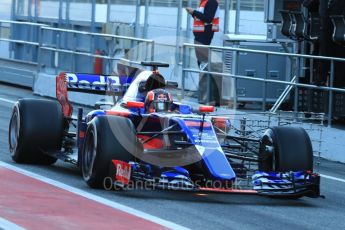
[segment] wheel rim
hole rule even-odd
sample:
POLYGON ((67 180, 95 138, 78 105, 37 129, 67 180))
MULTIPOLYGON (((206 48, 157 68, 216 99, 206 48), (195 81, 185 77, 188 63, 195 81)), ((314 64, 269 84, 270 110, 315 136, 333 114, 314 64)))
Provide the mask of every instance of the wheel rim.
POLYGON ((13 113, 10 121, 9 136, 9 142, 10 152, 12 156, 15 154, 18 145, 19 133, 20 127, 20 123, 18 113, 16 109, 15 109, 13 113))
POLYGON ((268 142, 266 145, 266 150, 267 154, 269 154, 271 156, 272 160, 272 169, 275 173, 276 169, 276 157, 275 152, 276 150, 275 145, 275 141, 273 137, 273 135, 270 131, 269 135, 268 142))
MULTIPOLYGON (((274 145, 274 141, 271 130, 267 130, 263 136, 261 140, 261 143, 260 150, 262 153, 261 157, 268 158, 270 158, 271 162, 270 163, 270 171, 274 171, 276 170, 275 159, 275 152, 276 150, 274 145)), ((263 160, 262 158, 261 160, 263 160)))
POLYGON ((94 162, 96 157, 97 143, 96 137, 93 129, 88 134, 86 139, 85 142, 85 147, 82 160, 82 168, 83 176, 85 180, 89 180, 90 179, 92 175, 94 162))
POLYGON ((272 166, 272 171, 276 171, 275 158, 275 149, 273 143, 269 142, 265 145, 264 144, 265 154, 271 157, 272 163, 271 168, 272 166))

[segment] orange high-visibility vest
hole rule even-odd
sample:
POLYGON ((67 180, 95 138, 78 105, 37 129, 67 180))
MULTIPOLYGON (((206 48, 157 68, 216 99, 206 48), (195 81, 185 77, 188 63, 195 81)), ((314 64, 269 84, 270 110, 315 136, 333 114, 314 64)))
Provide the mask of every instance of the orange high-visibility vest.
MULTIPOLYGON (((194 32, 204 32, 205 30, 205 25, 208 25, 208 23, 206 23, 195 17, 194 16, 193 31, 194 32)), ((220 21, 219 18, 220 14, 220 10, 219 5, 216 12, 216 13, 212 22, 212 31, 217 32, 219 32, 219 25, 220 21)), ((199 6, 200 7, 195 10, 202 13, 204 13, 205 7, 208 1, 209 0, 202 0, 199 6)))

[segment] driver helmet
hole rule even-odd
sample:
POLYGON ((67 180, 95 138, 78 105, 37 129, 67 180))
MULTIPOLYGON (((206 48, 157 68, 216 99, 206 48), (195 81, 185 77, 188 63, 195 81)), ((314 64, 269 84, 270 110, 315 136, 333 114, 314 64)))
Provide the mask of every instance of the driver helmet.
POLYGON ((156 89, 148 92, 145 101, 145 109, 147 113, 160 112, 170 112, 170 108, 173 101, 172 99, 172 95, 170 93, 163 89, 156 89))

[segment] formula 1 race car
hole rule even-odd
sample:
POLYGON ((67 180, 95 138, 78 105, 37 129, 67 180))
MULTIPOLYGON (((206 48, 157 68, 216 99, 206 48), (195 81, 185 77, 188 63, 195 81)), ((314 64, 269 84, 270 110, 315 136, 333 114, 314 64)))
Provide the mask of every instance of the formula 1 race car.
POLYGON ((56 89, 57 101, 44 99, 21 99, 14 106, 9 126, 9 148, 14 161, 20 163, 53 164, 59 159, 77 165, 81 169, 84 180, 92 188, 112 186, 125 189, 133 182, 142 181, 153 187, 164 189, 199 191, 240 192, 282 197, 318 197, 320 193, 320 176, 313 172, 313 152, 310 138, 304 128, 282 126, 268 127, 259 138, 254 138, 251 131, 243 130, 243 122, 237 124, 227 116, 214 115, 214 106, 201 106, 196 109, 189 105, 173 101, 170 91, 178 88, 177 82, 168 81, 158 72, 158 67, 169 67, 166 63, 142 62, 142 66, 150 66, 152 70, 142 70, 135 68, 125 74, 121 73, 117 76, 105 76, 85 74, 60 73, 56 78, 56 89), (108 104, 104 102, 98 103, 98 108, 84 115, 83 108, 78 108, 78 117, 72 117, 72 106, 68 98, 68 91, 111 96, 114 100, 120 98, 111 108, 100 108, 108 104))

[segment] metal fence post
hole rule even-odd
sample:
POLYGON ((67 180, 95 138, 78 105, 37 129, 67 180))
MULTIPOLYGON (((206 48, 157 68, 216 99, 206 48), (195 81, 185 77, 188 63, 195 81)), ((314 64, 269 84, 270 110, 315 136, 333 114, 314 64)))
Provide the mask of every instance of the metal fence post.
POLYGON ((187 47, 184 43, 183 45, 182 54, 183 54, 182 65, 182 77, 181 82, 182 80, 182 86, 181 95, 182 99, 184 99, 185 91, 185 81, 186 73, 185 69, 187 68, 187 51, 186 53, 187 49, 187 47))
POLYGON ((240 32, 239 28, 240 24, 240 14, 241 4, 241 0, 236 0, 236 11, 235 26, 235 34, 239 34, 240 32))
MULTIPOLYGON (((28 45, 27 47, 29 51, 28 56, 27 54, 28 61, 34 62, 34 52, 33 52, 35 47, 31 46, 33 45, 28 45)), ((32 25, 30 25, 28 29, 28 34, 25 35, 28 36, 28 40, 32 42, 34 41, 34 26, 32 25)))
POLYGON ((265 73, 263 85, 263 96, 262 111, 266 111, 267 94, 267 84, 268 68, 268 56, 269 58, 268 54, 265 54, 265 73))
MULTIPOLYGON (((189 40, 191 36, 191 21, 192 17, 189 15, 187 15, 187 19, 186 32, 186 37, 189 43, 189 40)), ((191 7, 192 5, 192 4, 191 0, 188 0, 187 7, 191 7)))
POLYGON ((208 47, 208 60, 207 73, 208 71, 207 76, 207 90, 206 90, 208 102, 207 104, 211 104, 211 91, 212 79, 210 78, 214 77, 209 73, 212 72, 212 59, 211 61, 212 57, 211 58, 212 54, 212 50, 211 47, 208 47))
POLYGON ((177 21, 176 34, 176 40, 175 57, 175 68, 177 68, 180 60, 180 51, 181 35, 182 17, 182 0, 179 0, 178 3, 177 21))
MULTIPOLYGON (((136 7, 135 22, 134 26, 135 26, 134 36, 137 38, 141 37, 140 28, 140 24, 141 6, 141 0, 136 0, 136 7)), ((137 48, 133 51, 135 53, 132 55, 136 57, 136 60, 139 60, 140 51, 142 46, 141 47, 141 43, 133 41, 132 42, 132 47, 133 47, 137 48)), ((146 44, 146 48, 148 49, 148 44, 146 44)), ((147 49, 145 52, 147 53, 147 49)), ((147 56, 146 54, 146 57, 144 58, 147 58, 147 56)))
MULTIPOLYGON (((55 74, 58 74, 59 58, 59 51, 55 51, 54 60, 55 74)), ((57 30, 56 37, 57 42, 56 49, 60 49, 60 32, 58 31, 57 30)))
POLYGON ((39 2, 40 1, 36 0, 34 2, 34 20, 37 24, 38 18, 38 6, 39 2))
POLYGON ((17 0, 19 1, 17 7, 19 7, 15 10, 17 10, 17 14, 22 15, 20 16, 24 16, 24 1, 26 0, 17 0))
POLYGON ((300 73, 300 57, 296 57, 296 84, 294 88, 295 88, 294 101, 294 110, 296 118, 297 118, 298 112, 298 95, 299 97, 298 92, 299 94, 298 88, 300 73))
POLYGON ((106 22, 109 23, 110 21, 111 7, 111 0, 107 0, 107 17, 106 22))
POLYGON ((66 13, 65 17, 66 23, 66 28, 69 28, 70 26, 70 1, 68 0, 66 0, 66 13))
POLYGON ((229 18, 230 14, 229 16, 230 10, 230 0, 225 0, 224 7, 224 34, 228 34, 229 32, 229 18))
MULTIPOLYGON (((187 15, 187 19, 186 32, 186 37, 188 42, 189 42, 191 35, 191 30, 192 32, 191 25, 191 21, 192 17, 189 15, 187 15)), ((184 54, 183 54, 182 58, 184 59, 184 58, 188 57, 187 58, 185 61, 187 62, 186 65, 186 66, 190 66, 190 55, 191 57, 190 51, 192 50, 188 49, 184 51, 188 52, 184 54)), ((188 0, 187 7, 192 7, 192 1, 190 0, 188 0)), ((181 60, 183 61, 185 60, 181 60)))
POLYGON ((141 11, 140 13, 141 9, 141 0, 136 0, 136 14, 135 21, 136 19, 135 24, 135 37, 138 37, 136 38, 140 37, 140 19, 141 11))
POLYGON ((152 41, 151 46, 151 58, 150 56, 151 61, 154 61, 155 51, 155 43, 156 42, 152 41))
MULTIPOLYGON (((94 33, 96 32, 95 22, 96 8, 96 0, 92 0, 92 8, 91 25, 91 32, 94 33)), ((93 35, 91 33, 90 38, 90 54, 94 54, 95 48, 95 39, 93 35)), ((95 59, 95 57, 91 57, 92 63, 95 59)))
POLYGON ((31 21, 32 23, 32 1, 30 0, 28 0, 28 9, 27 10, 29 11, 27 11, 30 23, 31 21))
POLYGON ((75 53, 77 48, 77 37, 75 33, 73 33, 73 47, 72 62, 71 60, 72 65, 71 70, 73 73, 77 72, 76 69, 76 57, 75 53))
POLYGON ((145 40, 148 36, 148 25, 149 9, 149 0, 145 0, 145 12, 144 23, 143 38, 145 38, 145 40))
POLYGON ((16 20, 16 12, 17 0, 12 0, 11 7, 11 20, 14 21, 16 20))
MULTIPOLYGON (((23 57, 25 59, 30 59, 30 54, 32 54, 32 47, 30 45, 26 44, 23 46, 25 47, 24 50, 26 51, 26 55, 24 52, 23 57)), ((27 1, 28 5, 27 13, 28 15, 29 21, 32 22, 32 1, 30 0, 27 1)), ((32 31, 32 27, 30 26, 28 26, 28 33, 23 35, 27 36, 27 39, 30 41, 32 31)))
MULTIPOLYGON (((17 16, 17 4, 18 4, 20 3, 16 1, 18 0, 12 0, 11 15, 11 20, 14 21, 16 20, 17 16)), ((13 45, 11 42, 9 45, 9 58, 12 59, 13 51, 13 45)), ((15 27, 16 26, 10 25, 11 33, 10 37, 13 38, 13 33, 14 35, 13 31, 15 27)))
POLYGON ((330 85, 329 96, 328 117, 328 126, 329 128, 332 124, 333 110, 332 112, 333 106, 333 93, 334 91, 330 88, 333 88, 334 82, 334 62, 335 61, 331 60, 330 79, 330 85))
POLYGON ((63 4, 63 0, 59 0, 59 12, 58 16, 59 14, 58 23, 58 27, 61 28, 62 24, 62 14, 63 4))
MULTIPOLYGON (((90 37, 90 54, 95 55, 95 38, 93 34, 91 34, 90 37)), ((91 63, 94 63, 95 59, 95 57, 91 56, 91 63)), ((99 55, 101 54, 96 54, 99 55)), ((92 65, 93 67, 93 64, 92 65)))
MULTIPOLYGON (((234 59, 233 58, 232 69, 232 75, 236 76, 238 71, 239 55, 239 51, 233 51, 234 59)), ((237 97, 237 79, 235 76, 234 81, 234 94, 233 103, 234 109, 237 109, 238 98, 237 97)))
POLYGON ((41 51, 42 43, 42 38, 43 30, 41 26, 39 26, 38 29, 38 42, 39 44, 37 50, 37 71, 36 76, 38 76, 41 71, 41 65, 42 67, 41 59, 41 55, 42 49, 41 51))
POLYGON ((96 0, 92 0, 92 7, 91 22, 91 32, 96 32, 95 29, 95 23, 96 7, 96 0))

